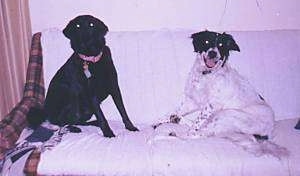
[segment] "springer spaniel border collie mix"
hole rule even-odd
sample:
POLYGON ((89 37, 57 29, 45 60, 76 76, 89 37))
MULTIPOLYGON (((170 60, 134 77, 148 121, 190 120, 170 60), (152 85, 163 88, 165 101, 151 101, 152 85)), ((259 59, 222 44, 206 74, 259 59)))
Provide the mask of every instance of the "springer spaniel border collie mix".
POLYGON ((227 63, 230 51, 240 51, 239 47, 231 35, 224 33, 220 33, 208 31, 202 31, 191 35, 194 50, 197 54, 196 59, 187 80, 184 91, 185 97, 178 108, 166 118, 159 123, 153 126, 157 131, 164 132, 168 132, 165 134, 170 136, 201 137, 207 137, 214 136, 228 139, 238 145, 249 151, 258 155, 266 152, 259 143, 268 143, 269 153, 279 156, 283 153, 286 153, 284 149, 268 141, 271 136, 274 125, 274 114, 271 108, 262 97, 255 90, 245 78, 244 78, 227 63), (174 127, 174 123, 183 125, 189 129, 182 135, 182 129, 178 131, 178 127, 174 127))

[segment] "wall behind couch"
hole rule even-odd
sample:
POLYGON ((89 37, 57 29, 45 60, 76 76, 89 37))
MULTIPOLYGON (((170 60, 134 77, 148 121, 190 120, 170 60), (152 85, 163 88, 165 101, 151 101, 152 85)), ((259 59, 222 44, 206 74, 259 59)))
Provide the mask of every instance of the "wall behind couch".
POLYGON ((109 26, 111 31, 153 30, 162 28, 177 29, 183 28, 188 29, 209 29, 222 31, 256 30, 289 29, 300 29, 300 23, 298 19, 300 16, 300 12, 299 8, 300 4, 300 0, 213 0, 125 0, 69 0, 30 0, 30 7, 32 27, 33 32, 40 31, 45 28, 54 27, 63 28, 70 19, 80 14, 91 14, 96 16, 103 20, 109 26))

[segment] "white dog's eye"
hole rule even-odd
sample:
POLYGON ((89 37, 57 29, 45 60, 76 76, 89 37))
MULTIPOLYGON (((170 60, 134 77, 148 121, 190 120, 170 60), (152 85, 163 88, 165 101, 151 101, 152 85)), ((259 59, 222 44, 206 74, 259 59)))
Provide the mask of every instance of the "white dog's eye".
POLYGON ((92 23, 90 23, 90 27, 93 27, 95 25, 92 23))
POLYGON ((77 26, 75 27, 80 28, 80 25, 78 24, 75 25, 77 26))
POLYGON ((209 41, 206 40, 205 43, 208 44, 209 44, 209 41))
POLYGON ((219 46, 222 47, 224 45, 221 43, 219 43, 219 46))

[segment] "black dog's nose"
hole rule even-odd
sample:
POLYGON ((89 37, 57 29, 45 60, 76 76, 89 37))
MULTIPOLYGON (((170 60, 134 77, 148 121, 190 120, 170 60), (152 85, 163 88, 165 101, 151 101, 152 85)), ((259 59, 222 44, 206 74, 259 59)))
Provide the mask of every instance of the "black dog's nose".
POLYGON ((208 55, 210 59, 211 58, 215 58, 217 56, 217 52, 213 51, 209 51, 208 55))

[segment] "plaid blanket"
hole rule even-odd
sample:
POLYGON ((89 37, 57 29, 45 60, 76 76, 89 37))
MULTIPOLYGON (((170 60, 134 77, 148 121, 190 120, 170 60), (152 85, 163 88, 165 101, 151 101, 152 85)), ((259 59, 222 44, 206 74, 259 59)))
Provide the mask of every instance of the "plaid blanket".
MULTIPOLYGON (((41 33, 37 33, 33 35, 32 40, 29 61, 27 71, 26 80, 23 97, 21 101, 15 106, 9 114, 5 116, 3 120, 0 123, 0 160, 4 158, 4 155, 7 150, 15 147, 15 143, 19 137, 19 136, 22 131, 28 124, 26 116, 31 107, 42 106, 44 102, 45 94, 43 75, 42 64, 42 49, 40 40, 41 36, 41 33)), ((40 151, 34 150, 31 154, 27 161, 23 172, 27 175, 37 175, 37 167, 40 157, 40 151)))

